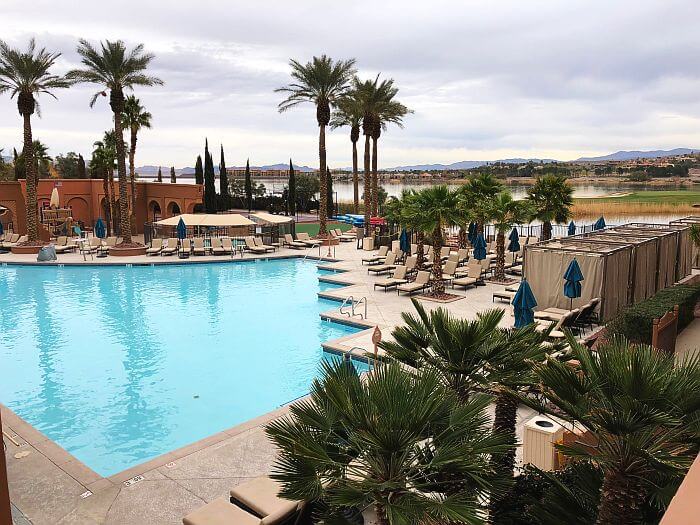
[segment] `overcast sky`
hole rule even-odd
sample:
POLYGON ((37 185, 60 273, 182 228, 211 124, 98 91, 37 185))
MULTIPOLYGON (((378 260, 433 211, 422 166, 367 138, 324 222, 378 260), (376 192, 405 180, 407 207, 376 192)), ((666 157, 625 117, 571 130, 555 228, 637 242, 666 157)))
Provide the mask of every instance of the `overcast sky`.
MULTIPOLYGON (((380 139, 380 166, 496 159, 510 157, 544 157, 564 160, 623 149, 700 148, 700 37, 697 0, 617 1, 566 0, 398 1, 228 1, 121 1, 116 3, 50 0, 3 0, 0 9, 0 35, 13 46, 25 46, 29 38, 63 55, 55 69, 57 74, 77 65, 76 40, 122 39, 130 46, 141 42, 156 55, 151 72, 166 81, 163 87, 139 88, 137 95, 153 115, 153 129, 141 133, 136 165, 192 166, 207 136, 212 145, 224 144, 228 165, 242 165, 249 156, 253 165, 285 162, 291 155, 295 163, 317 166, 317 127, 312 106, 278 114, 276 107, 282 98, 272 90, 287 83, 290 56, 304 62, 323 52, 337 59, 356 58, 361 78, 380 74, 394 78, 400 90, 398 98, 416 112, 406 119, 405 129, 391 128, 380 139)), ((48 145, 51 156, 73 150, 89 156, 91 146, 111 124, 107 99, 100 99, 94 109, 87 107, 94 86, 78 86, 58 92, 58 101, 42 96, 42 118, 33 117, 35 137, 48 145)), ((6 152, 21 145, 21 121, 14 102, 0 95, 0 145, 6 152)), ((342 129, 329 133, 328 157, 331 168, 351 165, 349 131, 342 129)))

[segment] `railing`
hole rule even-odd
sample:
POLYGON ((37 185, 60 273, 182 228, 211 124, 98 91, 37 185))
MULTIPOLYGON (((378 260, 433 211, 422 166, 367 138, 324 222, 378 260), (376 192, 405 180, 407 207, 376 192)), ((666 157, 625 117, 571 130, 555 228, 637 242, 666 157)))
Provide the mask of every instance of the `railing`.
POLYGON ((362 320, 367 319, 367 301, 366 297, 362 297, 357 302, 352 295, 346 298, 341 305, 338 312, 342 315, 347 315, 350 319, 358 315, 362 320), (356 308, 363 304, 364 304, 364 314, 355 312, 356 308), (350 312, 344 309, 349 306, 350 308, 350 312))

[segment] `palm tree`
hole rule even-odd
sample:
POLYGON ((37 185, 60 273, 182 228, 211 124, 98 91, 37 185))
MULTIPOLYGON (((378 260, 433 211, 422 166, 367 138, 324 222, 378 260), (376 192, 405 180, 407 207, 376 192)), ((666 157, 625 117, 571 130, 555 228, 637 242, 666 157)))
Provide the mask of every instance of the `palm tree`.
POLYGON ((484 234, 484 225, 491 220, 489 214, 491 207, 490 201, 497 195, 505 190, 503 184, 490 173, 484 172, 468 180, 460 190, 460 199, 462 208, 469 217, 476 222, 478 234, 484 234))
POLYGON ((431 292, 436 295, 444 293, 445 287, 442 277, 442 266, 441 251, 443 243, 443 228, 458 223, 460 217, 458 206, 458 193, 449 189, 445 184, 426 188, 418 192, 410 202, 407 212, 412 221, 417 225, 419 230, 431 235, 433 250, 433 264, 432 268, 433 278, 431 292))
MULTIPOLYGON (((111 156, 111 163, 107 166, 107 171, 110 193, 109 192, 111 209, 112 230, 115 232, 119 231, 120 227, 117 215, 117 211, 118 209, 116 200, 117 198, 114 189, 114 176, 115 162, 117 158, 117 153, 118 149, 116 137, 114 130, 109 130, 104 132, 103 142, 106 154, 111 156)), ((127 146, 125 141, 122 141, 123 149, 126 150, 127 146)))
POLYGON ((336 61, 325 55, 320 57, 314 56, 310 62, 303 64, 293 59, 290 60, 292 83, 275 91, 289 94, 287 98, 278 105, 279 112, 284 112, 303 103, 313 103, 316 108, 316 117, 319 128, 319 172, 322 183, 320 190, 319 223, 319 236, 323 237, 327 236, 326 222, 327 200, 327 189, 323 183, 327 167, 326 158, 325 129, 330 122, 331 114, 331 108, 337 104, 347 93, 350 81, 355 73, 355 59, 336 61))
POLYGON ((373 108, 371 122, 372 154, 372 215, 378 215, 378 141, 381 135, 382 130, 386 129, 388 124, 394 124, 403 129, 403 118, 408 114, 414 112, 394 99, 399 90, 393 86, 393 78, 382 82, 379 86, 378 90, 381 96, 379 103, 373 108))
POLYGON ((352 145, 353 183, 353 213, 359 214, 359 183, 358 168, 357 145, 360 133, 360 126, 363 115, 361 101, 356 90, 351 90, 345 96, 338 100, 337 107, 331 119, 330 124, 331 128, 335 129, 346 126, 350 127, 350 138, 352 145))
POLYGON ((298 402, 290 408, 291 415, 270 423, 265 430, 279 450, 272 477, 282 484, 281 497, 322 502, 332 510, 360 510, 374 506, 379 523, 481 523, 485 514, 483 503, 488 494, 502 490, 506 486, 491 469, 490 458, 499 455, 513 445, 512 440, 489 429, 485 409, 490 401, 490 396, 476 395, 462 404, 444 385, 435 371, 427 369, 418 373, 407 372, 397 362, 383 365, 361 380, 352 365, 340 362, 324 366, 323 377, 312 384, 310 399, 298 402))
POLYGON ((136 192, 135 181, 135 154, 138 133, 141 128, 151 128, 151 123, 152 115, 141 106, 140 100, 133 95, 129 95, 125 100, 123 110, 121 116, 123 127, 130 130, 129 167, 129 174, 131 193, 132 229, 135 225, 136 192))
POLYGON ((23 152, 26 162, 26 190, 27 194, 26 209, 27 235, 29 244, 38 242, 38 211, 37 190, 38 178, 33 147, 31 116, 36 111, 40 115, 39 107, 36 95, 47 94, 55 98, 52 90, 70 87, 71 83, 66 77, 51 74, 50 71, 61 53, 52 53, 43 48, 37 50, 35 40, 31 39, 26 51, 10 48, 4 41, 0 40, 0 93, 9 92, 11 98, 17 97, 18 110, 23 119, 23 152))
MULTIPOLYGON (((163 80, 146 74, 146 70, 153 59, 154 55, 143 52, 144 47, 141 43, 128 52, 125 45, 121 40, 113 42, 108 40, 100 44, 99 50, 86 40, 81 39, 77 51, 81 55, 84 68, 69 72, 67 76, 75 81, 103 85, 110 93, 110 105, 114 118, 114 130, 116 137, 117 164, 119 185, 120 231, 124 247, 132 244, 127 185, 122 116, 125 104, 124 90, 131 89, 135 86, 146 86, 163 85, 163 80)), ((90 100, 90 107, 93 107, 99 95, 106 96, 106 91, 98 91, 90 100)))
POLYGON ((552 233, 552 222, 563 223, 567 221, 571 215, 570 209, 573 204, 573 188, 567 182, 565 177, 556 175, 547 175, 537 178, 536 182, 528 191, 528 200, 532 203, 533 209, 533 218, 542 221, 542 240, 546 240, 551 239, 552 233))
MULTIPOLYGON (((50 166, 53 159, 48 154, 48 147, 39 140, 33 140, 32 145, 34 161, 34 167, 37 179, 44 175, 48 175, 50 166)), ((17 171, 26 178, 26 158, 23 150, 17 157, 15 161, 17 171)))
MULTIPOLYGON (((515 443, 516 421, 518 401, 512 392, 528 392, 536 383, 530 364, 532 360, 542 361, 546 350, 552 352, 560 348, 544 346, 549 330, 538 332, 533 324, 520 329, 507 329, 500 327, 505 311, 498 309, 481 312, 472 320, 452 316, 446 309, 438 308, 428 313, 417 300, 412 299, 417 315, 404 311, 402 318, 405 324, 394 329, 390 340, 382 341, 379 346, 392 358, 414 369, 432 369, 440 376, 441 382, 453 392, 461 402, 468 402, 475 394, 486 392, 495 397, 494 432, 506 435, 515 443)), ((494 459, 493 466, 504 479, 512 478, 515 461, 515 445, 494 459)), ((500 513, 503 502, 498 495, 493 495, 490 504, 492 516, 500 513)))
POLYGON ((112 232, 113 200, 110 176, 110 172, 114 171, 114 162, 116 155, 115 147, 104 143, 107 141, 97 141, 93 143, 94 148, 90 164, 91 173, 99 173, 103 181, 103 187, 105 204, 104 208, 105 216, 105 221, 109 236, 112 232))
POLYGON ((615 338, 598 346, 595 353, 570 337, 572 364, 550 359, 543 363, 534 365, 534 372, 541 385, 542 403, 535 403, 532 397, 522 397, 522 401, 542 411, 552 412, 554 406, 558 416, 576 422, 595 437, 596 443, 577 443, 558 447, 564 454, 577 458, 586 458, 601 469, 604 475, 597 517, 597 524, 624 525, 642 522, 641 509, 649 495, 683 476, 698 453, 698 437, 700 429, 700 356, 693 356, 677 362, 675 357, 645 345, 632 345, 622 338, 615 338))
POLYGON ((509 231, 516 225, 527 221, 531 215, 531 210, 529 202, 521 200, 514 200, 512 196, 509 192, 505 191, 500 193, 489 201, 489 207, 488 214, 496 232, 496 265, 494 275, 494 280, 501 282, 506 281, 505 270, 505 235, 509 231))

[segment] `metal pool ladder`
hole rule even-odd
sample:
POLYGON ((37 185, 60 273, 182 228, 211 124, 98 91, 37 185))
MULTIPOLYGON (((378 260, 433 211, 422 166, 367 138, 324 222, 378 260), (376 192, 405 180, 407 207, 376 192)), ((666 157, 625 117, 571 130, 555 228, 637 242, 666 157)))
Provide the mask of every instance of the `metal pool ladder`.
POLYGON ((341 305, 339 309, 339 314, 346 315, 350 318, 358 316, 362 319, 367 319, 367 300, 365 296, 356 301, 352 295, 346 298, 341 305), (356 310, 360 305, 364 305, 364 314, 360 313, 356 313, 356 310), (349 305, 350 311, 346 310, 349 305))

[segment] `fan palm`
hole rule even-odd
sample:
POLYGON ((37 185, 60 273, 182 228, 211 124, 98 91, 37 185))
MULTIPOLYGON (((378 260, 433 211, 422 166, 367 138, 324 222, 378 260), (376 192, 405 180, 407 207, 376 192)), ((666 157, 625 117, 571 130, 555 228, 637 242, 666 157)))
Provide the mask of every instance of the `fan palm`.
POLYGON ((433 249, 432 274, 433 272, 432 291, 433 295, 444 293, 445 287, 442 277, 442 266, 441 251, 443 243, 443 228, 459 223, 460 213, 458 207, 458 193, 449 189, 445 184, 426 188, 416 193, 415 197, 410 200, 407 210, 407 215, 420 231, 431 235, 433 249))
POLYGON ((326 55, 320 57, 313 57, 310 62, 303 64, 293 59, 290 61, 292 81, 289 85, 275 90, 277 92, 287 93, 288 97, 278 105, 279 112, 284 112, 303 103, 313 103, 316 108, 316 117, 319 128, 319 173, 322 184, 320 190, 319 223, 319 236, 326 236, 327 189, 324 180, 327 167, 325 131, 330 122, 332 108, 347 94, 350 81, 355 73, 355 59, 335 61, 326 55))
MULTIPOLYGON (((50 165, 53 159, 48 154, 48 147, 39 140, 33 140, 32 144, 35 172, 38 177, 42 175, 48 175, 50 165)), ((15 161, 17 171, 26 178, 26 157, 23 150, 17 157, 15 161)))
MULTIPOLYGON (((144 46, 140 44, 128 52, 125 45, 121 40, 114 42, 107 40, 98 49, 82 38, 76 52, 82 57, 83 69, 72 70, 67 76, 75 81, 98 84, 110 91, 110 105, 114 118, 114 130, 116 137, 116 147, 119 188, 120 230, 124 245, 132 244, 127 185, 122 116, 125 104, 124 90, 132 89, 136 86, 147 86, 162 85, 163 81, 159 78, 147 75, 146 71, 155 56, 149 53, 144 53, 144 46)), ((90 100, 90 107, 93 107, 99 95, 106 96, 105 91, 98 91, 90 100)))
POLYGON ((135 175, 135 154, 138 132, 143 128, 151 128, 151 122, 152 116, 150 112, 145 111, 138 98, 133 95, 129 95, 125 100, 121 118, 122 118, 122 126, 130 130, 129 165, 129 173, 131 193, 131 204, 132 216, 135 220, 136 198, 135 175))
POLYGON ((641 510, 648 495, 670 479, 683 476, 698 453, 700 429, 700 356, 695 356, 676 362, 675 356, 666 354, 646 345, 634 346, 622 338, 617 338, 598 346, 595 353, 570 337, 571 355, 576 366, 550 359, 534 366, 534 372, 541 385, 542 403, 534 403, 532 398, 522 398, 525 402, 543 411, 548 411, 555 405, 559 416, 577 422, 596 437, 595 445, 574 444, 559 447, 564 454, 588 459, 603 470, 604 476, 596 523, 622 525, 641 522, 641 510))
POLYGON ((491 208, 491 200, 504 190, 503 184, 490 173, 482 173, 470 179, 460 188, 460 204, 465 216, 476 222, 478 234, 484 234, 484 225, 491 220, 490 214, 491 208))
POLYGON ((334 129, 345 126, 350 127, 350 138, 352 145, 353 187, 353 213, 359 214, 359 186, 357 144, 360 134, 360 127, 363 115, 361 101, 356 90, 351 90, 345 96, 338 100, 337 107, 330 121, 331 128, 334 129))
POLYGON ((483 502, 487 494, 500 491, 506 486, 491 469, 490 458, 501 454, 513 444, 510 439, 489 429, 485 409, 491 398, 485 395, 476 395, 464 403, 460 403, 454 393, 443 386, 437 372, 428 369, 416 374, 406 371, 397 362, 383 365, 361 380, 352 366, 345 363, 324 366, 323 377, 313 383, 309 400, 301 401, 292 406, 290 416, 270 423, 265 430, 280 451, 272 477, 282 483, 281 495, 291 499, 320 500, 334 509, 363 509, 374 506, 380 524, 427 523, 482 523, 484 515, 483 502))
POLYGON ((571 215, 570 209, 573 204, 573 188, 567 182, 565 177, 554 175, 547 175, 537 178, 535 183, 528 191, 528 200, 532 203, 533 213, 533 218, 542 221, 542 240, 547 240, 551 238, 552 234, 552 222, 563 223, 569 219, 571 215))
POLYGON ((509 192, 501 192, 489 201, 488 215, 494 226, 496 233, 496 263, 494 277, 496 281, 504 282, 506 280, 505 271, 505 241, 506 233, 516 225, 527 221, 531 214, 531 209, 528 201, 514 200, 509 192))
POLYGON ((26 168, 26 217, 28 242, 33 243, 38 242, 38 210, 37 191, 38 177, 33 144, 31 117, 35 111, 40 115, 39 106, 36 97, 40 94, 45 94, 56 98, 52 91, 56 89, 68 88, 72 82, 65 77, 51 74, 50 70, 54 65, 61 53, 52 53, 43 48, 37 50, 35 40, 31 39, 25 51, 9 47, 4 41, 0 40, 0 93, 9 92, 11 98, 17 97, 18 110, 23 119, 23 150, 26 168))

